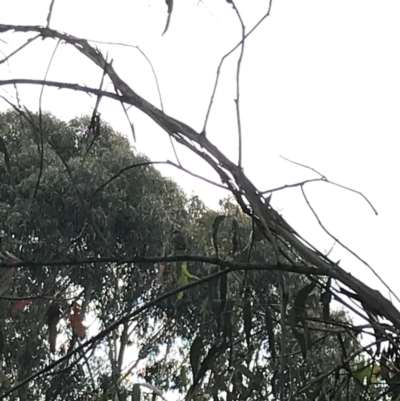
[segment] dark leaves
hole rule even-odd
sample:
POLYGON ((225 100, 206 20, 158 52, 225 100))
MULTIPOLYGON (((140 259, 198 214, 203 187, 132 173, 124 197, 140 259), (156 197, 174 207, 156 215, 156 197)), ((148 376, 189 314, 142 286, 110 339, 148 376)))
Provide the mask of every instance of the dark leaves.
POLYGON ((8 171, 11 176, 11 167, 9 154, 7 149, 6 144, 3 138, 1 136, 0 139, 0 152, 4 154, 4 160, 8 171))
POLYGON ((58 304, 54 303, 52 303, 49 307, 47 311, 47 321, 49 338, 50 350, 53 353, 55 353, 56 347, 57 329, 57 325, 59 321, 60 317, 60 309, 58 304))
POLYGON ((251 302, 249 298, 247 298, 244 305, 243 314, 244 325, 246 340, 248 347, 252 346, 251 345, 251 339, 252 319, 252 309, 251 302))
POLYGON ((308 329, 308 324, 306 320, 306 303, 308 298, 310 294, 313 290, 317 284, 313 283, 308 284, 299 290, 295 297, 294 306, 290 313, 289 319, 289 323, 291 327, 293 334, 297 341, 300 347, 303 358, 305 359, 307 354, 307 350, 311 342, 308 329), (301 324, 299 327, 299 322, 301 324))
POLYGON ((164 31, 162 35, 164 35, 167 31, 168 30, 171 18, 173 9, 173 0, 166 0, 167 7, 167 11, 168 15, 166 25, 164 31))
POLYGON ((329 321, 330 319, 330 303, 332 299, 332 293, 330 289, 331 287, 331 278, 330 276, 327 282, 325 290, 321 293, 320 302, 322 303, 323 307, 323 315, 325 322, 329 321))
POLYGON ((212 229, 213 227, 212 235, 213 243, 216 255, 218 258, 218 245, 217 240, 218 232, 220 225, 222 222, 226 217, 225 215, 218 215, 214 220, 212 229))
POLYGON ((275 339, 274 328, 274 324, 272 316, 271 309, 269 305, 269 304, 268 300, 265 307, 265 323, 267 332, 269 348, 271 353, 272 360, 275 362, 276 358, 275 339))
POLYGON ((141 391, 140 386, 139 384, 135 384, 133 387, 132 394, 132 401, 140 401, 141 397, 141 391))
POLYGON ((190 361, 193 374, 193 377, 196 377, 200 368, 202 354, 203 352, 203 342, 201 338, 200 337, 196 337, 192 344, 192 345, 190 349, 190 361))

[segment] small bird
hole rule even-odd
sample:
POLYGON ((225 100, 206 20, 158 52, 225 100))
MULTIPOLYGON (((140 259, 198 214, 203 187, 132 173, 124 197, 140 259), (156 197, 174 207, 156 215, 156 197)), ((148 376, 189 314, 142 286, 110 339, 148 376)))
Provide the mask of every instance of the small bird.
POLYGON ((175 251, 185 251, 186 249, 186 242, 184 237, 180 230, 173 230, 172 233, 171 239, 171 243, 173 246, 175 251))

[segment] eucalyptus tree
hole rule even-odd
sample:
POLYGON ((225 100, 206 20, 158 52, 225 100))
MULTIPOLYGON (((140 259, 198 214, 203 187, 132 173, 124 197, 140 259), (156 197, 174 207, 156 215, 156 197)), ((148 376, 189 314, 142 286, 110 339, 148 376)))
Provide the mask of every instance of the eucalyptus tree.
MULTIPOLYGON (((103 122, 94 127, 93 118, 83 117, 66 123, 48 114, 38 115, 10 111, 0 115, 0 128, 4 161, 2 166, 0 215, 3 255, 15 255, 24 266, 15 270, 13 280, 3 297, 0 314, 3 343, 2 389, 6 391, 20 382, 26 383, 10 395, 11 399, 114 399, 134 392, 134 382, 144 382, 157 393, 172 391, 200 400, 221 398, 261 400, 284 393, 298 399, 328 399, 345 385, 357 397, 364 388, 352 365, 342 366, 343 358, 363 351, 347 314, 332 312, 328 318, 322 301, 327 292, 326 282, 288 272, 283 275, 286 291, 283 300, 279 290, 279 278, 276 271, 258 267, 273 263, 274 249, 258 225, 229 198, 221 201, 219 211, 208 209, 196 195, 188 199, 174 182, 162 176, 145 156, 136 153, 127 140, 103 122), (249 267, 224 273, 225 266, 213 263, 216 257, 220 261, 249 267), (92 335, 99 338, 82 350, 79 344, 92 335), (202 281, 201 285, 181 291, 181 287, 202 281), (174 231, 180 235, 179 246, 172 240, 174 231), (54 356, 62 361, 51 368, 54 356), (145 260, 160 256, 158 262, 145 260), (286 306, 282 320, 282 301, 286 306), (110 331, 115 321, 122 321, 110 331), (43 372, 44 365, 53 369, 43 372)), ((279 263, 303 264, 303 258, 281 237, 281 246, 287 250, 279 256, 279 263)))
MULTIPOLYGON (((66 123, 48 114, 38 115, 24 114, 24 118, 13 110, 0 115, 0 132, 5 155, 1 182, 0 223, 2 252, 17 255, 20 260, 31 262, 31 267, 17 269, 13 283, 7 294, 8 299, 2 299, 1 317, 4 342, 2 352, 4 364, 4 387, 25 379, 51 360, 48 347, 48 307, 54 302, 59 306, 60 328, 64 334, 57 340, 56 355, 62 355, 77 346, 78 340, 68 321, 71 308, 79 306, 81 316, 95 319, 99 329, 148 299, 157 292, 155 285, 156 269, 154 265, 136 263, 116 264, 103 261, 112 258, 118 260, 162 254, 173 226, 182 225, 186 219, 186 197, 174 182, 161 176, 145 156, 137 154, 126 139, 106 124, 101 124, 96 133, 90 128, 91 118, 82 118, 66 123), (12 313, 13 306, 18 305, 18 299, 26 300, 33 296, 31 304, 21 313, 12 313), (78 260, 91 260, 90 264, 78 264, 78 260)), ((43 380, 50 382, 48 398, 77 394, 81 391, 97 391, 99 378, 112 372, 115 381, 125 362, 123 356, 128 342, 128 326, 122 328, 120 345, 115 349, 113 340, 108 343, 105 354, 94 351, 92 359, 82 364, 76 362, 65 374, 43 380), (113 359, 107 368, 103 368, 104 355, 113 359), (68 385, 72 376, 74 385, 68 385)), ((46 391, 46 385, 39 382, 35 386, 23 386, 18 393, 21 399, 37 398, 46 391)), ((145 317, 139 325, 143 330, 148 321, 145 317)))

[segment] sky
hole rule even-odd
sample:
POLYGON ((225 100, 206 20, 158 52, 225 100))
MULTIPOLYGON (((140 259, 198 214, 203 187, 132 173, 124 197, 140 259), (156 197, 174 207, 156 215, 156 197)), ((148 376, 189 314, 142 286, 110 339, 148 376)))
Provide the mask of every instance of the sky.
MULTIPOLYGON (((326 183, 312 183, 305 187, 308 198, 326 228, 373 267, 400 298, 400 267, 395 255, 399 240, 398 229, 400 225, 398 173, 400 169, 399 147, 400 69, 399 43, 400 33, 400 2, 393 0, 372 1, 368 0, 281 0, 273 2, 271 14, 246 41, 240 79, 240 100, 243 137, 243 163, 245 172, 261 191, 317 177, 316 173, 285 161, 281 156, 312 167, 333 181, 363 193, 378 211, 378 217, 361 196, 326 183)), ((167 15, 165 0, 99 2, 92 0, 55 0, 51 28, 92 40, 122 43, 139 46, 150 60, 157 76, 165 112, 201 131, 220 60, 241 38, 241 26, 231 6, 225 0, 176 0, 168 32, 162 37, 167 15)), ((239 52, 237 51, 223 63, 220 80, 207 129, 208 138, 233 160, 238 160, 238 139, 235 106, 236 69, 239 52)), ((139 94, 158 107, 160 102, 151 66, 136 48, 96 44, 113 61, 116 71, 139 94)), ((271 203, 300 234, 322 251, 328 251, 334 243, 320 228, 297 188, 274 193, 271 203)), ((56 50, 47 79, 98 87, 103 72, 71 47, 62 43, 56 50)), ((33 43, 0 68, 1 79, 16 78, 43 79, 56 44, 52 39, 33 43)), ((135 125, 137 140, 134 146, 153 160, 175 160, 168 136, 140 112, 131 109, 129 113, 135 125)), ((47 88, 44 92, 42 107, 64 120, 92 112, 96 99, 79 93, 47 88)), ((0 23, 36 25, 45 25, 50 0, 0 0, 0 23)), ((226 193, 170 167, 163 167, 161 172, 174 178, 189 194, 194 191, 211 207, 217 207, 217 202, 226 193)), ((336 244, 331 254, 332 260, 341 260, 341 266, 387 297, 388 292, 365 266, 336 244)), ((119 104, 103 98, 101 105, 102 118, 131 139, 129 124, 119 104)), ((237 5, 247 30, 251 29, 267 10, 267 2, 259 0, 237 0, 237 5)), ((210 168, 177 145, 181 163, 193 172, 218 180, 210 168)), ((21 103, 37 111, 40 87, 19 86, 21 103)), ((7 55, 30 36, 15 33, 1 36, 0 51, 7 55)), ((0 94, 12 98, 15 94, 12 87, 0 87, 0 94)), ((8 106, 0 102, 0 110, 8 106)))

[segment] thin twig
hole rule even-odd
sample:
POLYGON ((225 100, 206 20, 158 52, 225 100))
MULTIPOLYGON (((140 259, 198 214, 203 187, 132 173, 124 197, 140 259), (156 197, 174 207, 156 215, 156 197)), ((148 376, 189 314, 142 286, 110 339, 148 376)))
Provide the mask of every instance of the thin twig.
POLYGON ((89 42, 108 45, 118 46, 134 48, 140 52, 149 64, 153 74, 155 81, 159 98, 160 103, 160 107, 164 112, 164 109, 161 92, 159 83, 158 78, 153 65, 151 61, 144 51, 142 51, 140 47, 136 45, 133 45, 120 42, 112 42, 95 40, 89 39, 85 39, 89 42))
POLYGON ((62 89, 67 89, 74 90, 86 93, 90 96, 91 94, 99 96, 99 95, 110 98, 115 100, 128 102, 129 98, 126 96, 111 92, 101 90, 94 88, 84 86, 77 84, 63 83, 63 82, 28 79, 11 79, 7 80, 0 80, 0 86, 7 85, 24 84, 41 85, 45 85, 62 89))
POLYGON ((232 0, 232 3, 241 25, 242 31, 241 49, 237 64, 236 75, 236 97, 235 101, 236 111, 236 116, 238 128, 238 165, 241 169, 242 165, 242 131, 241 117, 240 108, 240 75, 242 62, 244 53, 245 43, 245 39, 246 35, 244 22, 234 1, 232 0))
POLYGON ((28 39, 24 44, 19 47, 14 51, 7 56, 1 60, 0 59, 0 64, 1 64, 8 61, 9 59, 23 49, 28 45, 37 39, 42 35, 38 34, 32 38, 28 39))
POLYGON ((304 181, 293 184, 286 184, 282 186, 267 190, 261 192, 262 195, 269 193, 277 192, 283 190, 291 188, 299 187, 312 182, 316 182, 327 181, 326 179, 322 178, 318 178, 314 179, 304 180, 304 181))
POLYGON ((145 162, 141 162, 130 165, 122 169, 116 174, 114 175, 95 190, 91 196, 92 199, 102 190, 113 181, 119 177, 127 171, 128 171, 135 168, 142 167, 146 167, 157 164, 164 164, 167 162, 162 162, 154 161, 156 162, 147 161, 145 162))
POLYGON ((332 252, 336 244, 336 242, 334 242, 331 247, 326 253, 325 256, 328 257, 329 257, 329 256, 332 252))
MULTIPOLYGON (((152 70, 155 80, 159 97, 160 104, 160 108, 163 112, 164 111, 164 107, 160 88, 158 79, 155 70, 151 61, 143 51, 137 46, 136 45, 137 50, 143 55, 149 64, 152 70)), ((182 167, 182 165, 178 156, 175 145, 171 136, 172 135, 169 135, 169 139, 177 162, 180 167, 182 167)))
POLYGON ((133 124, 129 116, 128 111, 124 103, 121 101, 120 103, 123 109, 125 115, 127 119, 130 126, 130 127, 132 134, 133 139, 136 144, 136 138, 135 129, 133 124))
POLYGON ((215 95, 219 80, 221 68, 226 58, 230 56, 243 42, 245 40, 255 31, 258 27, 270 14, 272 6, 272 0, 270 0, 269 3, 268 9, 266 13, 249 31, 241 40, 241 41, 234 46, 230 51, 223 56, 217 69, 216 78, 212 94, 210 100, 205 119, 202 132, 204 133, 206 132, 206 128, 211 110, 214 101, 215 95))
MULTIPOLYGON (((88 130, 88 133, 93 132, 93 138, 86 151, 86 155, 88 155, 91 148, 96 140, 100 134, 100 124, 101 122, 99 116, 101 115, 98 111, 102 97, 99 93, 96 100, 95 106, 92 113, 91 120, 88 130)), ((102 91, 103 86, 105 77, 107 73, 108 59, 108 54, 107 54, 103 68, 103 72, 99 87, 99 90, 102 91)), ((110 65, 112 65, 112 61, 111 59, 110 65)))
POLYGON ((228 191, 228 188, 222 185, 212 181, 206 178, 192 172, 186 169, 180 165, 168 160, 166 161, 149 161, 136 163, 123 168, 100 186, 94 191, 91 197, 93 198, 99 192, 102 190, 113 181, 129 170, 140 167, 144 167, 152 165, 162 164, 169 165, 173 166, 195 177, 215 186, 228 191))
MULTIPOLYGON (((317 170, 311 167, 291 160, 282 156, 279 156, 289 162, 302 167, 306 169, 308 169, 314 172, 320 176, 319 182, 320 181, 324 181, 329 183, 332 185, 337 186, 344 189, 357 194, 363 198, 370 206, 376 215, 378 215, 378 212, 366 196, 362 193, 356 190, 331 181, 329 180, 317 170)), ((309 180, 305 182, 303 183, 312 182, 313 180, 309 180)), ((301 182, 300 184, 295 186, 299 186, 302 185, 301 182)), ((318 179, 313 179, 315 180, 313 181, 318 181, 318 179)))
POLYGON ((178 166, 183 169, 183 167, 181 163, 176 150, 175 145, 174 143, 171 135, 169 135, 169 139, 175 156, 178 166))
POLYGON ((309 166, 302 164, 298 162, 293 161, 281 155, 280 156, 281 158, 291 163, 302 167, 306 169, 308 169, 314 172, 320 176, 323 180, 326 180, 326 177, 320 173, 315 169, 309 166))
POLYGON ((53 12, 53 8, 55 1, 56 0, 51 0, 51 3, 49 7, 49 10, 47 18, 47 23, 46 27, 49 28, 51 20, 52 12, 53 12))
POLYGON ((346 190, 357 194, 363 198, 365 199, 365 200, 370 206, 376 215, 378 215, 378 212, 366 196, 362 193, 358 191, 348 187, 342 185, 331 181, 329 181, 330 184, 336 186, 337 186, 346 190))
POLYGON ((152 63, 150 59, 147 56, 140 48, 139 46, 135 46, 136 48, 143 56, 145 58, 149 64, 153 74, 155 81, 159 98, 160 105, 160 109, 163 111, 164 111, 164 107, 162 97, 159 83, 158 78, 152 63))
MULTIPOLYGON (((43 84, 40 92, 39 99, 39 125, 40 129, 38 133, 39 133, 40 137, 40 144, 38 144, 40 161, 39 172, 37 181, 34 193, 33 198, 36 198, 39 189, 41 178, 43 173, 44 151, 43 129, 42 118, 42 102, 45 85, 43 84)), ((56 45, 53 51, 46 70, 44 78, 44 81, 46 81, 52 62, 54 59, 57 50, 61 40, 58 40, 56 45)))
POLYGON ((167 164, 171 165, 192 176, 208 183, 212 185, 225 190, 229 190, 229 188, 223 185, 206 178, 194 173, 180 165, 177 164, 171 161, 167 160, 166 164, 167 164))
POLYGON ((308 206, 316 219, 318 223, 325 233, 329 235, 332 239, 355 257, 366 266, 369 268, 369 269, 379 280, 388 290, 390 294, 394 296, 397 301, 400 302, 400 299, 391 289, 380 276, 372 266, 371 266, 363 259, 343 243, 336 237, 328 231, 322 222, 312 206, 309 201, 306 195, 303 187, 301 187, 301 191, 308 206))

